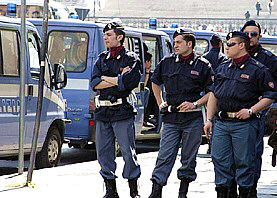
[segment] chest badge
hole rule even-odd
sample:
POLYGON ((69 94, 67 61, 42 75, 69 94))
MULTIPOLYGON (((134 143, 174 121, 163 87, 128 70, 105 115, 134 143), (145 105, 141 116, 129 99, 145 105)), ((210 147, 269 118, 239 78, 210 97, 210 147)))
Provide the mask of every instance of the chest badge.
POLYGON ((194 70, 191 70, 191 74, 194 75, 199 76, 199 72, 194 70))
POLYGON ((249 75, 245 74, 241 74, 241 76, 240 77, 245 79, 249 79, 249 75))

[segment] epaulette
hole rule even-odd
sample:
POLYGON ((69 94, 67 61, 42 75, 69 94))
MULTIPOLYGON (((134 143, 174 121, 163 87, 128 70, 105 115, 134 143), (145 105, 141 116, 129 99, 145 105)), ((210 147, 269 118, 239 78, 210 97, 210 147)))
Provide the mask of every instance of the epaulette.
POLYGON ((135 52, 129 51, 127 51, 126 54, 128 56, 137 58, 138 56, 135 52))
POLYGON ((200 56, 198 60, 202 61, 204 63, 210 67, 211 67, 211 65, 209 61, 205 58, 201 56, 200 56))
POLYGON ((260 68, 264 66, 262 63, 252 58, 252 59, 251 63, 255 66, 259 67, 260 68))
POLYGON ((110 52, 108 51, 104 51, 102 52, 98 55, 99 57, 103 55, 106 55, 110 52))
POLYGON ((266 54, 266 55, 271 57, 273 54, 273 53, 268 50, 267 50, 263 48, 263 50, 261 52, 265 54, 266 54))
POLYGON ((171 53, 171 54, 164 56, 162 60, 168 59, 174 57, 178 56, 174 53, 171 53))

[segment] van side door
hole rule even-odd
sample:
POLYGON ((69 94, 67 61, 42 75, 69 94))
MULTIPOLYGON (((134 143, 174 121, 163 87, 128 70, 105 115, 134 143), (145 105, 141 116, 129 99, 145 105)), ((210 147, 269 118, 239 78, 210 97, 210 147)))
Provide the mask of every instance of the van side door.
POLYGON ((0 29, 0 152, 4 151, 13 150, 14 153, 18 149, 19 133, 19 122, 20 100, 19 96, 20 88, 19 65, 20 56, 19 47, 19 32, 15 30, 9 29, 0 29))

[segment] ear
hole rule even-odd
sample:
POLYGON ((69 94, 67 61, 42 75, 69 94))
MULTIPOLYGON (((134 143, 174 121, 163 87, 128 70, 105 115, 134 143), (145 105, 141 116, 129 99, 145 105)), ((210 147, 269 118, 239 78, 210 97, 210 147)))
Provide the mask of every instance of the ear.
POLYGON ((123 39, 123 35, 118 35, 117 38, 118 41, 121 41, 123 39))
POLYGON ((239 45, 239 49, 241 49, 241 50, 245 48, 245 43, 243 42, 242 41, 239 45))
POLYGON ((192 47, 192 41, 188 41, 190 42, 187 42, 187 46, 192 47))

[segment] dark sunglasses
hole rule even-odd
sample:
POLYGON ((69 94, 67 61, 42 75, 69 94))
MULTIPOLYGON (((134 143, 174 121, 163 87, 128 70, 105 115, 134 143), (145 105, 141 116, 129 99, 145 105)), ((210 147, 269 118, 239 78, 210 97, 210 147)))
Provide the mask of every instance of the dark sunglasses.
POLYGON ((231 47, 237 45, 235 44, 239 44, 240 43, 233 42, 228 42, 226 43, 227 47, 231 47))
POLYGON ((247 33, 250 37, 254 37, 258 36, 258 33, 256 32, 247 32, 247 33))

